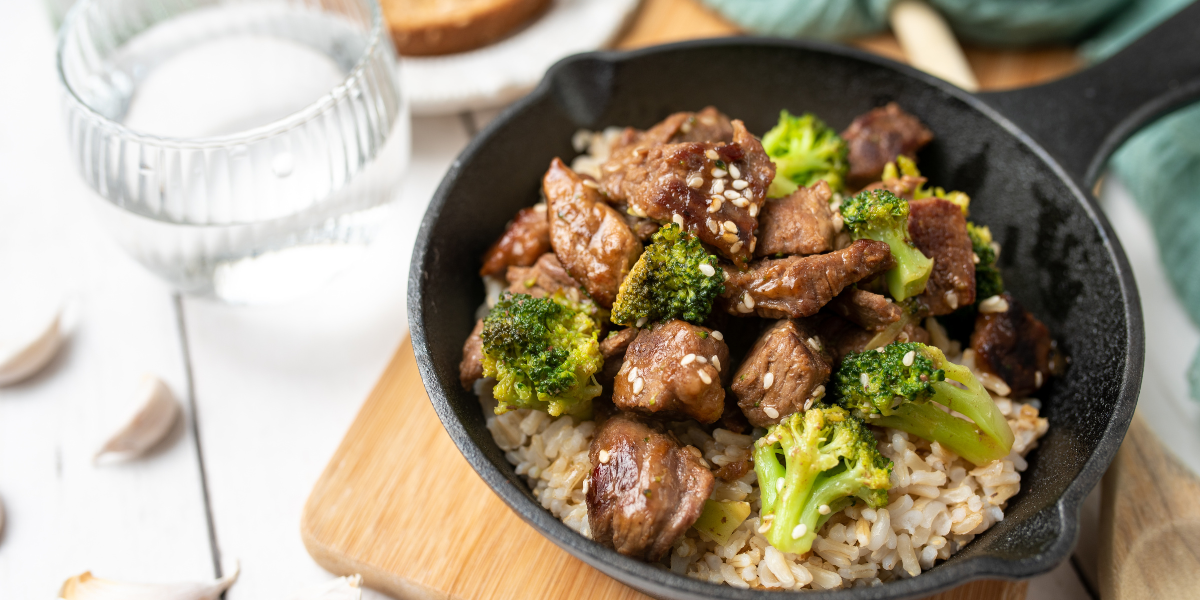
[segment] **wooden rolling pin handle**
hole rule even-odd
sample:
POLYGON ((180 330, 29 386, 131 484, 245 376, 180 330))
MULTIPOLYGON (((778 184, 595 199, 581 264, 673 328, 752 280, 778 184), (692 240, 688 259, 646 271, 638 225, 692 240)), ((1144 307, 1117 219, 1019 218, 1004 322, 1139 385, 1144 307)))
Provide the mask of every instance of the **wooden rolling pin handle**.
POLYGON ((890 24, 911 65, 971 92, 978 91, 979 85, 953 33, 946 22, 937 11, 924 2, 917 0, 901 0, 892 6, 889 13, 890 24))
POLYGON ((1122 445, 1103 481, 1100 536, 1099 587, 1102 600, 1176 600, 1200 598, 1200 479, 1167 450, 1140 416, 1136 413, 1122 445))

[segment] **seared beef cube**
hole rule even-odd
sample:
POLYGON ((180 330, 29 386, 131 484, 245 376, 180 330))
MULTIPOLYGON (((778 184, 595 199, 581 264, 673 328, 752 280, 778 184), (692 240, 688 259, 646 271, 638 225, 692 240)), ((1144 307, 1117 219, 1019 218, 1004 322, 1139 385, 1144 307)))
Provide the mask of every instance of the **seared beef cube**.
POLYGON ((1000 297, 1007 303, 1007 309, 1002 312, 984 312, 981 307, 970 342, 970 347, 976 351, 976 367, 994 375, 1005 381, 1011 389, 1010 397, 1017 398, 1025 396, 1040 388, 1051 374, 1050 358, 1052 349, 1052 342, 1048 328, 1039 320, 1027 311, 1007 292, 1000 297))
POLYGON ((847 141, 849 169, 847 181, 849 187, 858 188, 879 180, 886 164, 902 154, 915 159, 915 153, 933 139, 933 134, 914 116, 902 110, 895 102, 858 116, 840 136, 847 141))
POLYGON ((627 198, 623 191, 626 174, 642 167, 649 149, 659 145, 691 142, 712 143, 730 143, 733 138, 733 129, 728 117, 711 106, 696 113, 688 112, 675 113, 646 131, 640 131, 631 127, 625 129, 612 145, 609 157, 600 169, 605 187, 609 192, 608 200, 623 203, 627 198))
POLYGON ((927 305, 932 316, 949 314, 960 307, 972 305, 975 301, 975 268, 972 244, 966 228, 966 220, 959 206, 945 200, 934 198, 910 201, 910 215, 908 221, 908 230, 914 245, 926 256, 934 260, 933 268, 921 300, 927 305))
POLYGON ((620 370, 628 347, 637 336, 639 330, 635 328, 625 328, 610 332, 604 339, 600 340, 599 345, 601 354, 604 358, 604 363, 600 371, 596 376, 603 389, 602 397, 611 398, 614 390, 614 383, 616 376, 620 370))
POLYGON ((549 210, 551 246, 562 264, 573 277, 582 282, 593 299, 602 307, 610 308, 621 283, 642 252, 642 245, 626 224, 622 216, 603 201, 594 181, 580 177, 555 157, 543 181, 543 187, 549 210))
POLYGON ((515 294, 525 294, 538 298, 550 296, 562 290, 571 301, 579 301, 584 297, 580 290, 581 286, 565 269, 554 253, 544 253, 532 267, 510 267, 506 276, 509 286, 507 290, 515 294))
POLYGON ((527 267, 531 265, 543 254, 550 251, 549 224, 544 203, 520 210, 515 218, 508 224, 504 233, 488 250, 484 255, 480 276, 503 275, 508 267, 513 266, 527 267))
POLYGON ((800 317, 813 315, 849 285, 887 270, 894 266, 889 244, 870 240, 858 240, 846 248, 829 253, 804 257, 794 256, 781 259, 764 259, 752 264, 745 272, 725 266, 725 291, 719 301, 730 314, 737 315, 757 314, 765 318, 800 317))
POLYGON ((833 249, 835 234, 832 211, 829 206, 832 193, 828 183, 822 180, 811 187, 802 187, 785 198, 766 201, 759 219, 760 233, 755 252, 756 256, 769 256, 777 254, 794 255, 806 255, 823 253, 833 249))
POLYGON ((782 319, 763 333, 734 376, 731 390, 738 398, 739 406, 751 424, 760 427, 766 427, 778 422, 790 414, 804 410, 810 402, 819 399, 824 392, 823 384, 827 381, 831 371, 831 365, 821 351, 821 344, 814 334, 792 319, 782 319))
POLYGON ((483 368, 482 363, 483 355, 481 335, 483 327, 483 319, 479 319, 463 346, 463 357, 460 363, 460 382, 464 389, 471 390, 475 381, 483 377, 483 368))
POLYGON ((602 168, 602 182, 611 201, 627 203, 630 214, 662 221, 675 221, 730 260, 739 263, 749 260, 757 243, 754 233, 758 226, 757 216, 775 172, 774 166, 757 139, 746 130, 743 123, 735 120, 733 124, 733 143, 687 142, 635 147, 623 158, 614 155, 602 168))
POLYGON ((590 446, 590 461, 593 467, 586 497, 592 539, 625 555, 653 562, 665 556, 676 539, 690 528, 702 511, 715 483, 712 473, 703 465, 700 451, 692 447, 682 447, 674 438, 664 434, 661 426, 647 423, 635 416, 622 413, 609 419, 600 426, 590 446))
POLYGON ((899 320, 903 314, 901 307, 885 297, 856 287, 852 287, 845 290, 830 302, 829 306, 833 311, 867 330, 878 331, 883 329, 899 320))
POLYGON ((711 330, 679 320, 672 320, 641 331, 626 352, 624 363, 616 376, 613 401, 620 409, 672 420, 694 419, 705 424, 716 422, 723 414, 725 393, 721 383, 721 371, 729 366, 729 354, 725 343, 711 335, 711 330))

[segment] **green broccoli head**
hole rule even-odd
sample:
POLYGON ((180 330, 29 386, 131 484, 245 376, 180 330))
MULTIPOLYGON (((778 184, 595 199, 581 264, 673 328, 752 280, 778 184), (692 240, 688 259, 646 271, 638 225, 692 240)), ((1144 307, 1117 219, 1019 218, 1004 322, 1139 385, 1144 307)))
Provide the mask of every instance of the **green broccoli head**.
POLYGON ((989 394, 968 368, 949 362, 938 348, 918 343, 897 343, 880 348, 846 355, 833 375, 832 399, 838 404, 874 425, 899 429, 927 440, 936 441, 974 464, 981 465, 1008 455, 1014 440, 1013 433, 989 394), (939 404, 967 417, 970 421, 958 418, 931 403, 939 404))
POLYGON ((620 325, 642 327, 648 323, 673 319, 680 319, 698 324, 706 319, 711 311, 713 300, 724 291, 724 273, 718 265, 718 258, 707 253, 697 237, 682 230, 679 225, 673 223, 659 229, 654 235, 652 244, 646 249, 621 285, 611 313, 611 322, 620 325))
POLYGON ((845 200, 840 207, 843 220, 853 239, 869 239, 888 243, 897 265, 886 273, 885 277, 890 295, 898 302, 922 293, 932 271, 933 261, 913 245, 909 237, 907 226, 909 211, 908 202, 886 190, 867 190, 845 200))
POLYGON ((831 515, 859 500, 874 508, 886 505, 892 462, 879 453, 875 437, 860 419, 838 406, 818 404, 801 413, 794 413, 768 429, 767 434, 754 443, 754 465, 759 481, 763 525, 769 527, 766 534, 768 541, 782 552, 801 554, 809 551, 818 531, 831 515))
POLYGON ((776 176, 768 193, 768 197, 783 197, 796 190, 798 186, 810 186, 821 180, 827 181, 834 192, 841 192, 844 187, 844 181, 848 168, 846 143, 837 133, 818 118, 810 113, 794 117, 785 110, 781 112, 779 123, 762 137, 763 148, 776 165, 776 176))
POLYGON ((968 222, 967 228, 975 256, 978 260, 975 267, 976 285, 976 300, 979 302, 1004 292, 1004 286, 1002 277, 996 263, 997 256, 991 233, 988 227, 968 222))
POLYGON ((498 379, 492 393, 498 402, 497 415, 518 408, 533 408, 557 416, 564 413, 585 417, 591 413, 591 400, 601 393, 601 387, 593 377, 603 364, 597 339, 597 323, 586 313, 586 308, 571 302, 560 293, 550 298, 537 298, 527 295, 504 292, 485 319, 481 336, 483 344, 483 375, 498 379))

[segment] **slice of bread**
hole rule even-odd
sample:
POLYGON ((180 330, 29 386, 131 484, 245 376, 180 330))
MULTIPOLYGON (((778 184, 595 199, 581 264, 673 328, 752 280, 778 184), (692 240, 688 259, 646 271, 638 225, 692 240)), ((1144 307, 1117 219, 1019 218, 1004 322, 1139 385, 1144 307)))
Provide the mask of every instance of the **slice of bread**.
POLYGON ((494 42, 540 14, 553 0, 380 0, 398 52, 403 55, 418 56, 439 55, 471 50, 494 42))

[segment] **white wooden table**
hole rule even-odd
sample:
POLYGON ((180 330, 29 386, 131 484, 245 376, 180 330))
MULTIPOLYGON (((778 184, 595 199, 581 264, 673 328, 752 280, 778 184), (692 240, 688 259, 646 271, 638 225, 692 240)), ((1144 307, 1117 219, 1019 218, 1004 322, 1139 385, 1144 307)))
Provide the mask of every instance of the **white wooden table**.
MULTIPOLYGON (((105 578, 160 582, 211 579, 225 561, 239 559, 243 575, 227 596, 232 600, 281 598, 331 577, 308 558, 297 533, 301 509, 310 488, 406 330, 405 281, 419 218, 442 175, 471 136, 494 112, 419 119, 414 123, 414 157, 400 202, 410 218, 393 224, 361 265, 313 297, 280 307, 238 308, 178 296, 126 257, 93 222, 87 206, 93 196, 72 169, 60 117, 54 69, 54 39, 48 17, 37 0, 5 0, 0 13, 0 299, 32 290, 59 290, 73 297, 79 318, 64 352, 42 373, 24 384, 0 389, 0 498, 7 507, 7 525, 0 537, 0 600, 53 598, 63 579, 88 569, 105 578), (163 377, 186 406, 186 417, 169 442, 144 460, 114 466, 94 467, 90 456, 130 407, 132 391, 143 371, 163 377)), ((1175 427, 1172 438, 1196 429, 1194 414, 1171 418, 1184 396, 1183 368, 1200 339, 1169 292, 1144 222, 1126 195, 1111 185, 1104 195, 1137 271, 1148 310, 1149 345, 1146 410, 1175 427)), ((1029 598, 1059 600, 1089 597, 1070 564, 1032 581, 1029 598)), ((1192 435, 1187 459, 1195 466, 1200 452, 1192 435)), ((1092 558, 1080 554, 1084 570, 1092 558)))

